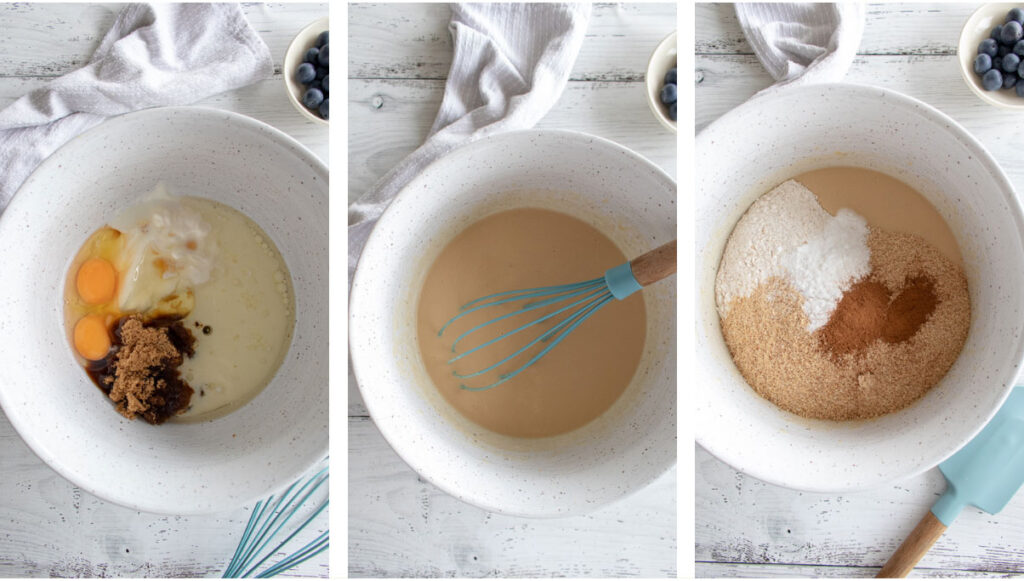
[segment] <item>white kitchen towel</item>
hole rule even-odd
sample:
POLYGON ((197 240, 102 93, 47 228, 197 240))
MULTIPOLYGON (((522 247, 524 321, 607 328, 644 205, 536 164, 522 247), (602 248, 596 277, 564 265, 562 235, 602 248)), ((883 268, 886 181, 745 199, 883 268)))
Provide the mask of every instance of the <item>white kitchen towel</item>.
POLYGON ((564 89, 584 38, 591 8, 589 3, 565 4, 518 3, 514 4, 453 4, 449 29, 453 38, 454 53, 442 103, 426 142, 403 160, 349 207, 349 282, 366 240, 377 220, 400 190, 431 162, 457 146, 499 132, 532 127, 550 110, 564 89))
POLYGON ((779 87, 812 83, 841 81, 852 64, 864 30, 865 12, 864 5, 858 2, 834 4, 820 3, 737 3, 735 9, 741 28, 759 60, 777 82, 765 92, 779 87))
POLYGON ((269 49, 248 23, 238 4, 131 4, 123 9, 87 64, 29 93, 0 111, 0 212, 39 163, 70 139, 108 117, 150 107, 189 104, 211 95, 250 84, 273 75, 273 64, 269 49))

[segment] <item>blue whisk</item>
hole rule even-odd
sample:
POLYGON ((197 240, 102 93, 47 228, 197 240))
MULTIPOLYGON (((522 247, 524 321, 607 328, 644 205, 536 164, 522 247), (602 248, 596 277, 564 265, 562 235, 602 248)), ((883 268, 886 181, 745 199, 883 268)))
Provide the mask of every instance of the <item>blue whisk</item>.
POLYGON ((310 477, 295 482, 279 495, 270 497, 256 504, 245 530, 233 557, 222 578, 256 577, 261 578, 271 577, 289 569, 325 551, 329 545, 329 531, 325 530, 314 539, 258 573, 256 571, 271 557, 280 551, 309 525, 329 506, 328 494, 329 469, 325 458, 323 467, 310 477), (298 525, 291 520, 301 513, 305 513, 298 525), (283 540, 276 540, 287 533, 283 540))
POLYGON ((490 372, 522 355, 539 342, 546 342, 545 347, 513 371, 499 374, 496 381, 481 387, 470 387, 464 384, 459 387, 471 391, 487 390, 509 381, 538 361, 588 318, 614 299, 621 300, 649 285, 675 273, 676 269, 676 241, 673 240, 628 262, 610 269, 601 277, 577 283, 501 292, 476 299, 464 305, 458 314, 446 323, 439 331, 439 337, 454 322, 469 314, 491 307, 498 307, 521 301, 526 301, 520 308, 477 325, 460 334, 452 344, 452 353, 458 353, 457 347, 462 340, 473 333, 498 322, 535 310, 552 307, 553 311, 459 354, 449 360, 450 364, 530 328, 547 323, 551 325, 538 336, 503 359, 480 370, 464 374, 452 372, 459 379, 469 379, 490 372), (567 300, 568 304, 556 306, 567 300))

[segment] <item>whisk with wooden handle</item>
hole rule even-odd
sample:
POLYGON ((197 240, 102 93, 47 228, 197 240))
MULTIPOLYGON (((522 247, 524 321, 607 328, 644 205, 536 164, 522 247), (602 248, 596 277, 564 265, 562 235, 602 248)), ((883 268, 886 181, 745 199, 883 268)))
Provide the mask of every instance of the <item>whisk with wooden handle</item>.
POLYGON ((473 387, 462 384, 461 389, 473 391, 487 390, 511 380, 542 358, 586 320, 613 300, 622 300, 649 285, 676 273, 676 241, 674 240, 607 271, 602 276, 583 282, 502 292, 482 297, 463 305, 461 311, 441 328, 438 334, 442 336, 451 324, 468 315, 488 309, 511 310, 466 330, 457 337, 452 346, 452 352, 457 353, 448 363, 453 364, 492 345, 507 341, 512 337, 529 329, 544 329, 539 335, 497 362, 478 370, 466 373, 452 372, 459 379, 469 379, 489 373, 519 358, 526 359, 524 363, 510 371, 499 374, 497 380, 483 386, 473 387), (537 310, 542 315, 511 330, 462 352, 458 352, 458 345, 467 337, 495 324, 537 310), (530 353, 531 348, 544 344, 538 353, 530 353))

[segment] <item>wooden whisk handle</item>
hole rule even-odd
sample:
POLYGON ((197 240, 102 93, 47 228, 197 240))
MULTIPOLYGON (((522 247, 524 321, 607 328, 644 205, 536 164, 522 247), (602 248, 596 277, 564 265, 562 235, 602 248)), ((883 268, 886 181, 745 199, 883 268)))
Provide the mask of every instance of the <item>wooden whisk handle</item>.
POLYGON ((905 578, 947 528, 930 510, 876 575, 876 578, 905 578))
POLYGON ((676 240, 673 240, 630 261, 630 267, 635 278, 641 286, 647 286, 676 273, 676 240))

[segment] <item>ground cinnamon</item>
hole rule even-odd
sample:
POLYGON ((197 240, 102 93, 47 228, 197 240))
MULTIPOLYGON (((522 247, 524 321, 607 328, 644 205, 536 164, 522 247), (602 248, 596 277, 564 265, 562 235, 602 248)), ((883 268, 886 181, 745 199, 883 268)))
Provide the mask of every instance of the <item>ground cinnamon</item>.
POLYGON ((894 298, 886 286, 874 280, 866 279, 854 284, 842 297, 828 322, 818 333, 819 341, 825 350, 835 356, 860 352, 876 341, 881 340, 887 343, 901 343, 911 338, 934 311, 938 300, 934 288, 934 281, 926 276, 917 276, 907 280, 900 292, 894 298))

